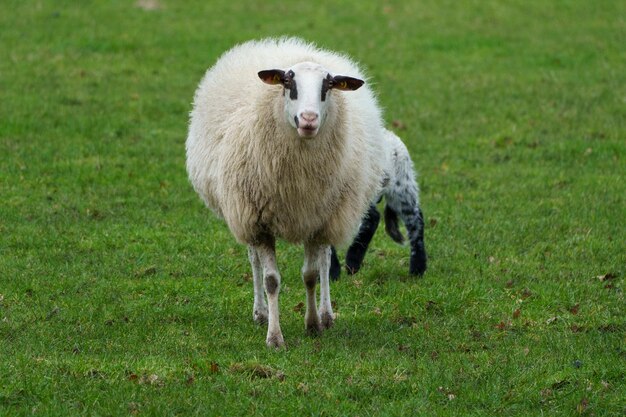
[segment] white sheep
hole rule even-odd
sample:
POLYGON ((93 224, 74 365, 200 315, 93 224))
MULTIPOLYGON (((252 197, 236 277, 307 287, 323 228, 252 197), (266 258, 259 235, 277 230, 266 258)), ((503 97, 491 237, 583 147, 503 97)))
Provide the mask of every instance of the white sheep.
MULTIPOLYGON (((410 245, 410 252, 409 273, 413 275, 423 275, 427 267, 427 257, 424 242, 424 222, 419 200, 419 188, 417 183, 412 161, 406 147, 399 137, 390 131, 386 131, 384 138, 385 149, 387 158, 387 165, 385 169, 384 187, 381 193, 379 200, 384 197, 386 204, 384 212, 386 231, 392 239, 398 243, 403 243, 404 237, 398 227, 398 214, 404 223, 408 233, 410 245)), ((358 233, 346 254, 346 269, 349 274, 355 274, 360 268, 369 244, 379 224, 380 216, 374 201, 363 219, 358 233)), ((340 274, 340 265, 336 253, 333 247, 331 258, 331 269, 330 274, 332 279, 337 279, 340 274)))
POLYGON ((196 91, 186 146, 188 174, 192 184, 207 206, 224 219, 237 240, 247 245, 253 273, 254 291, 253 317, 256 322, 268 322, 266 344, 271 347, 283 347, 284 341, 279 322, 278 301, 280 278, 275 259, 275 238, 281 238, 292 243, 303 243, 305 255, 302 278, 306 288, 305 327, 310 332, 316 333, 333 325, 334 315, 331 307, 329 281, 330 246, 347 244, 358 229, 363 214, 380 191, 385 159, 382 138, 384 134, 381 113, 373 93, 365 83, 363 71, 347 57, 320 49, 294 37, 247 42, 227 51, 207 72, 196 91), (320 280, 320 308, 316 307, 315 291, 318 275, 320 280))

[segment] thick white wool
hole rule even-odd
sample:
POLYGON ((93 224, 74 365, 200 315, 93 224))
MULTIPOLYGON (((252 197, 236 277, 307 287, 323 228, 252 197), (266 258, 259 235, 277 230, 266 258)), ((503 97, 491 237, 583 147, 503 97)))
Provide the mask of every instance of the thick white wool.
POLYGON ((330 91, 327 118, 315 139, 303 140, 285 119, 282 86, 268 86, 257 77, 260 70, 285 69, 304 61, 320 64, 334 75, 343 75, 366 79, 359 67, 347 57, 321 49, 293 37, 247 42, 227 51, 205 75, 196 92, 186 145, 188 174, 195 189, 207 205, 218 215, 223 217, 237 240, 247 244, 254 244, 261 236, 270 234, 294 243, 309 242, 337 245, 348 243, 355 233, 362 216, 381 190, 385 157, 383 138, 385 134, 380 111, 373 93, 366 83, 360 90, 348 92, 330 91))

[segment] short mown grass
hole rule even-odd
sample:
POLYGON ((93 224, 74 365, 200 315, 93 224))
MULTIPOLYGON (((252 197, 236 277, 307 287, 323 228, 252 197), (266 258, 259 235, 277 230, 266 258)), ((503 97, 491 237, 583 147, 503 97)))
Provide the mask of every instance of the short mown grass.
POLYGON ((374 2, 96 1, 5 1, 0 6, 0 415, 406 415, 568 415, 621 416, 626 414, 626 311, 623 291, 626 260, 626 6, 620 1, 395 1, 374 2), (397 246, 379 229, 360 273, 331 284, 338 317, 335 326, 319 338, 305 337, 302 311, 301 248, 279 243, 278 263, 282 273, 281 321, 288 348, 277 352, 264 346, 265 329, 252 323, 252 287, 246 252, 200 202, 188 182, 184 166, 184 144, 191 99, 201 76, 222 52, 244 39, 296 34, 327 48, 347 52, 368 68, 390 127, 404 139, 419 171, 430 265, 422 280, 408 276, 408 248, 397 246))

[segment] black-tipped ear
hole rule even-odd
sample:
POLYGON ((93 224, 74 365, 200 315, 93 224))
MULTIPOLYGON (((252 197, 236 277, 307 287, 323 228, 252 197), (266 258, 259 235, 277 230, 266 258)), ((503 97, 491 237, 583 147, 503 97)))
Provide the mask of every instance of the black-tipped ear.
POLYGON ((333 79, 333 87, 331 88, 337 89, 343 91, 353 91, 359 89, 365 82, 362 80, 356 78, 345 76, 334 76, 333 79))
POLYGON ((266 70, 258 72, 258 77, 264 82, 271 85, 283 84, 285 79, 285 71, 277 69, 271 70, 266 70))

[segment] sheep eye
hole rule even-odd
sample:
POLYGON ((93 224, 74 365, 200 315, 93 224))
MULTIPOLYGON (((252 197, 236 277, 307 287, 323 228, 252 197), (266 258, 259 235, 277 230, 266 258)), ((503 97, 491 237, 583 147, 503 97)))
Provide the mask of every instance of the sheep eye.
POLYGON ((288 88, 293 84, 292 81, 295 74, 294 72, 290 70, 290 71, 287 72, 284 81, 284 85, 287 89, 288 88))

